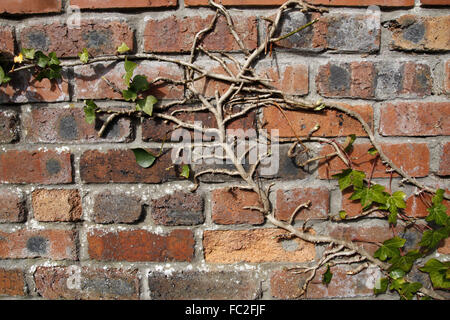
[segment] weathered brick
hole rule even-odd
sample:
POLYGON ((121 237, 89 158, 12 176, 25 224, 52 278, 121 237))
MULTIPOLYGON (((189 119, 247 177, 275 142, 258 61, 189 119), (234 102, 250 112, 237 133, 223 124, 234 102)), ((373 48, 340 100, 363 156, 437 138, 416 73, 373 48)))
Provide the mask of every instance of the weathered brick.
POLYGON ((445 93, 450 94, 450 60, 448 60, 445 64, 445 72, 444 85, 444 89, 445 93))
POLYGON ((449 176, 450 174, 450 142, 448 142, 444 145, 443 150, 440 159, 439 169, 438 171, 438 175, 443 176, 449 176))
MULTIPOLYGON (((429 172, 430 153, 427 145, 423 143, 400 143, 396 144, 384 143, 381 147, 386 156, 391 159, 394 164, 401 168, 411 176, 418 177, 428 176, 429 172)), ((357 170, 364 171, 368 175, 370 174, 375 156, 369 154, 368 151, 373 146, 370 144, 362 143, 360 144, 354 144, 352 150, 349 154, 354 165, 353 168, 357 170)), ((327 161, 321 160, 319 164, 319 177, 322 179, 327 179, 347 168, 339 157, 334 157, 327 161)), ((379 159, 374 169, 373 177, 377 178, 386 177, 390 177, 390 173, 386 172, 386 168, 379 159)), ((326 155, 335 151, 331 146, 326 146, 321 150, 321 155, 326 155)), ((393 176, 398 176, 395 172, 393 176)))
MULTIPOLYGON (((379 17, 369 14, 346 14, 336 13, 319 16, 321 15, 314 13, 305 14, 297 11, 292 11, 283 13, 280 27, 277 31, 274 36, 277 37, 285 35, 310 22, 314 19, 320 19, 315 24, 285 39, 276 42, 276 47, 292 49, 302 51, 316 51, 331 50, 334 52, 354 52, 369 53, 378 51, 380 46, 380 39, 381 31, 379 17)), ((267 30, 267 27, 262 30, 267 30)))
MULTIPOLYGON (((282 0, 221 0, 221 2, 220 3, 226 6, 277 6, 282 4, 286 1, 282 0)), ((208 0, 185 0, 185 5, 188 6, 206 6, 210 3, 209 2, 208 0)))
POLYGON ((448 0, 421 0, 421 5, 430 6, 435 6, 433 5, 440 6, 446 6, 450 5, 450 1, 448 0))
POLYGON ((16 191, 5 189, 0 190, 0 223, 7 223, 24 222, 26 215, 26 211, 25 200, 22 194, 16 191))
POLYGON ((123 20, 81 20, 79 28, 69 28, 65 22, 57 22, 42 24, 31 25, 22 29, 18 40, 21 48, 32 48, 45 52, 54 52, 60 57, 78 57, 78 53, 86 48, 91 56, 96 56, 110 54, 116 54, 118 47, 125 42, 132 52, 134 49, 134 40, 133 31, 129 25, 123 20))
POLYGON ((62 222, 77 221, 81 220, 82 216, 81 198, 78 190, 74 189, 54 189, 50 190, 46 189, 38 189, 32 192, 32 203, 34 218, 39 221, 48 222, 53 222, 57 221, 62 222))
MULTIPOLYGON (((189 17, 177 17, 172 15, 171 17, 156 20, 152 19, 147 19, 144 34, 144 50, 147 52, 190 52, 194 37, 197 32, 201 30, 212 21, 214 15, 210 15, 205 18, 199 16, 189 17)), ((201 43, 206 49, 214 51, 239 51, 240 49, 233 36, 229 31, 228 26, 224 17, 220 16, 216 22, 215 29, 204 37, 201 43)), ((232 17, 236 31, 240 36, 245 46, 249 49, 257 47, 257 21, 255 17, 240 16, 234 15, 232 17)))
POLYGON ((212 219, 214 223, 227 225, 232 224, 252 224, 256 225, 264 223, 264 217, 262 213, 256 210, 248 209, 243 208, 247 206, 262 207, 259 197, 255 192, 236 188, 224 188, 220 189, 212 190, 212 219))
MULTIPOLYGON (((373 289, 378 278, 383 276, 378 268, 372 267, 364 270, 354 275, 349 275, 348 272, 353 270, 351 266, 343 265, 330 267, 330 272, 334 275, 328 285, 322 284, 322 278, 327 268, 323 267, 318 270, 317 273, 309 284, 306 293, 301 297, 308 299, 339 298, 345 298, 369 296, 373 296, 373 289)), ((311 273, 299 273, 294 271, 284 270, 279 270, 272 273, 270 281, 271 287, 271 293, 273 297, 281 299, 292 299, 300 297, 303 285, 311 273)))
POLYGON ((448 27, 450 24, 450 15, 436 17, 412 15, 408 14, 402 16, 397 19, 390 22, 390 29, 392 33, 391 49, 396 50, 433 52, 438 51, 446 51, 450 50, 450 39, 448 36, 448 27))
POLYGON ((62 79, 53 80, 45 79, 38 81, 29 70, 20 70, 22 71, 15 72, 10 82, 0 87, 0 103, 17 103, 40 102, 54 102, 69 101, 70 99, 68 80, 67 72, 64 69, 61 73, 62 79))
POLYGON ((369 6, 374 5, 384 7, 410 7, 414 6, 414 0, 309 0, 308 3, 317 5, 338 6, 369 6))
POLYGON ((91 259, 105 261, 153 261, 157 262, 182 261, 192 261, 194 254, 194 249, 195 241, 191 230, 180 230, 173 230, 167 234, 162 235, 143 230, 135 230, 111 232, 99 230, 92 230, 87 233, 88 249, 89 255, 91 259))
POLYGON ((153 200, 150 202, 151 215, 156 224, 169 226, 182 225, 196 225, 204 223, 205 217, 203 211, 204 205, 204 201, 201 195, 193 193, 188 193, 177 191, 173 193, 153 200))
MULTIPOLYGON (((74 94, 77 99, 116 99, 123 100, 122 95, 109 86, 101 77, 104 77, 116 86, 117 90, 122 90, 127 89, 122 76, 125 74, 124 63, 96 63, 74 67, 74 94)), ((175 80, 181 80, 182 76, 181 69, 174 64, 164 62, 150 61, 137 62, 138 66, 134 71, 134 75, 144 75, 150 80, 158 77, 171 78, 175 80)), ((177 99, 182 97, 184 93, 182 86, 170 84, 157 84, 151 86, 147 93, 154 95, 158 99, 177 99)))
POLYGON ((62 9, 62 5, 61 0, 48 0, 44 1, 28 0, 21 0, 20 2, 15 0, 2 0, 0 4, 0 14, 6 13, 11 14, 26 14, 47 13, 60 12, 62 9))
POLYGON ((66 267, 37 267, 34 276, 34 280, 36 285, 36 289, 39 295, 46 299, 91 300, 135 300, 139 299, 139 280, 137 274, 137 270, 127 270, 111 268, 107 269, 73 266, 66 267))
POLYGON ((408 102, 400 103, 386 103, 381 109, 379 130, 381 135, 388 136, 427 136, 450 135, 450 103, 446 102, 438 103, 432 102, 428 103, 416 102, 408 102))
POLYGON ((303 64, 295 64, 283 65, 272 67, 262 68, 258 73, 274 81, 269 83, 277 89, 282 91, 286 94, 295 95, 304 95, 308 94, 309 90, 309 73, 308 66, 303 64))
POLYGON ((10 143, 18 141, 20 127, 19 118, 16 111, 4 111, 0 111, 0 143, 10 143))
MULTIPOLYGON (((421 196, 411 195, 406 201, 406 207, 404 210, 406 215, 417 218, 425 218, 429 213, 426 209, 432 206, 432 198, 430 194, 423 192, 421 196)), ((450 201, 443 199, 443 205, 450 209, 450 201)), ((450 210, 447 210, 447 215, 450 215, 450 210)))
POLYGON ((10 56, 14 55, 15 49, 15 30, 12 26, 4 25, 0 25, 0 54, 10 56))
POLYGON ((77 143, 102 142, 129 142, 133 137, 133 128, 130 119, 122 118, 109 124, 102 137, 98 137, 98 132, 106 120, 107 115, 98 116, 95 125, 86 123, 85 116, 82 108, 70 108, 41 107, 34 108, 29 112, 25 113, 22 118, 25 136, 25 141, 33 143, 66 143, 70 142, 77 143))
POLYGON ((310 200, 311 202, 310 207, 301 209, 295 216, 295 220, 319 219, 327 218, 329 211, 329 191, 324 188, 293 188, 295 189, 283 190, 278 190, 276 194, 276 210, 275 215, 277 219, 288 221, 296 208, 300 205, 305 203, 310 200))
POLYGON ((389 63, 385 62, 363 62, 337 63, 331 62, 325 65, 320 66, 316 79, 316 85, 320 94, 326 97, 346 97, 370 99, 391 99, 394 97, 406 97, 410 98, 431 95, 432 85, 432 80, 430 68, 427 64, 412 62, 392 62, 389 63))
POLYGON ((208 263, 230 263, 247 262, 251 263, 272 262, 304 262, 313 260, 315 257, 315 245, 296 238, 292 240, 280 240, 277 238, 285 236, 289 233, 279 229, 254 229, 252 230, 205 230, 203 236, 203 244, 205 261, 208 263))
POLYGON ((6 269, 0 268, 0 296, 25 296, 25 280, 23 271, 18 269, 6 269))
MULTIPOLYGON (((80 171, 81 179, 86 183, 159 183, 178 178, 181 171, 177 164, 176 169, 172 164, 171 155, 170 151, 166 151, 156 160, 152 166, 148 168, 144 168, 138 165, 132 150, 122 150, 114 149, 103 152, 96 150, 89 150, 84 152, 80 159, 80 171)), ((158 154, 159 150, 148 150, 154 154, 158 154)))
POLYGON ((28 151, 10 150, 0 154, 0 181, 3 183, 27 183, 50 184, 71 183, 73 180, 72 174, 71 155, 69 152, 59 152, 51 150, 43 151, 28 151))
POLYGON ((128 195, 124 193, 112 193, 108 190, 97 194, 94 197, 93 215, 92 217, 95 222, 104 224, 113 223, 133 223, 139 220, 142 214, 142 206, 138 197, 128 195))
POLYGON ((5 259, 14 259, 35 258, 40 257, 55 260, 77 260, 77 232, 70 230, 52 230, 48 229, 44 230, 21 229, 13 232, 0 232, 0 258, 5 259))
POLYGON ((257 299, 260 295, 260 283, 256 275, 250 272, 211 271, 209 272, 195 271, 182 271, 180 272, 174 272, 168 275, 162 272, 150 272, 148 279, 149 288, 151 299, 160 300, 194 300, 198 299, 203 300, 228 300, 226 299, 250 300, 257 299))
POLYGON ((150 1, 146 0, 135 0, 131 2, 127 0, 106 0, 102 1, 92 0, 70 0, 71 5, 77 6, 83 9, 98 9, 121 8, 125 9, 132 8, 136 8, 159 7, 172 7, 177 6, 177 0, 154 0, 150 1))
MULTIPOLYGON (((326 110, 319 112, 309 112, 300 110, 296 111, 292 111, 288 110, 284 111, 291 124, 291 126, 277 107, 267 107, 263 109, 264 122, 265 124, 264 129, 270 131, 275 129, 279 130, 279 136, 284 137, 307 136, 318 123, 320 129, 316 131, 311 136, 333 137, 336 136, 346 136, 353 134, 360 136, 367 136, 367 134, 357 120, 341 112, 333 110, 326 110)), ((352 105, 342 104, 342 106, 359 114, 372 129, 373 126, 373 108, 369 105, 352 105)))

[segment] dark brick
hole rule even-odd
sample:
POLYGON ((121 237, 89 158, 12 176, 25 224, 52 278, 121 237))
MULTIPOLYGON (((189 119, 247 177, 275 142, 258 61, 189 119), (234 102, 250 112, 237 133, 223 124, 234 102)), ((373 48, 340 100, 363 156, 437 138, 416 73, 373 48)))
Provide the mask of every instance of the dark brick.
POLYGON ((6 189, 0 190, 0 223, 5 223, 24 222, 26 215, 26 209, 25 200, 22 194, 6 189))
POLYGON ((152 200, 150 205, 152 217, 156 224, 171 226, 180 225, 195 225, 202 224, 205 219, 203 211, 204 203, 202 196, 197 194, 180 192, 177 191, 172 194, 168 195, 152 200))
POLYGON ((295 188, 288 190, 278 190, 277 192, 275 217, 278 219, 288 221, 296 208, 300 205, 305 203, 310 200, 311 202, 310 207, 301 209, 295 216, 295 220, 303 220, 319 218, 327 218, 329 211, 329 191, 324 188, 295 188))
POLYGON ((138 197, 126 195, 127 194, 112 193, 109 191, 104 191, 94 196, 93 219, 96 223, 134 223, 140 219, 142 212, 142 206, 138 197))
MULTIPOLYGON (((283 179, 294 180, 303 179, 307 177, 307 171, 297 165, 298 162, 302 162, 301 156, 290 158, 286 155, 291 145, 281 144, 272 149, 271 156, 267 158, 262 160, 260 165, 258 169, 259 175, 264 178, 271 179, 283 179)), ((269 150, 271 149, 271 146, 268 146, 269 150)))
POLYGON ((256 276, 249 272, 244 272, 214 271, 209 272, 193 271, 183 271, 179 272, 174 272, 170 275, 166 275, 162 272, 150 272, 148 280, 151 299, 162 300, 194 300, 198 299, 203 300, 222 300, 227 299, 250 300, 258 298, 261 295, 260 282, 256 276))

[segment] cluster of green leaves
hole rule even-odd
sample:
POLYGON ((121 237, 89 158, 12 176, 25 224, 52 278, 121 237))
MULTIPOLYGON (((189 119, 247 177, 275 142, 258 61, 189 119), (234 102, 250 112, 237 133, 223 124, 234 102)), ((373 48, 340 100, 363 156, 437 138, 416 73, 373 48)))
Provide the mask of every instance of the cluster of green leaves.
POLYGON ((25 48, 20 51, 24 59, 28 60, 36 65, 40 70, 36 77, 37 80, 40 81, 45 78, 50 80, 57 79, 61 78, 61 72, 62 68, 60 65, 60 61, 57 57, 56 52, 51 52, 47 55, 41 51, 37 51, 34 49, 25 49, 25 48))

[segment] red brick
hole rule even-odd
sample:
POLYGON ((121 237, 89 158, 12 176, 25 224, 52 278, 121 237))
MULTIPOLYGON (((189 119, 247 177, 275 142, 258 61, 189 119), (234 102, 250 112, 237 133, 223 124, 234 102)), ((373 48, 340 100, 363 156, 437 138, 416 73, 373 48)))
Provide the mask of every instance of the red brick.
POLYGON ((379 130, 381 135, 388 136, 427 136, 450 135, 450 103, 446 102, 438 103, 407 102, 401 103, 387 103, 381 108, 380 123, 379 130))
POLYGON ((15 142, 19 139, 19 135, 20 125, 19 118, 17 112, 13 111, 8 111, 0 111, 0 143, 10 143, 15 142))
POLYGON ((444 87, 444 91, 448 94, 450 94, 450 60, 448 60, 445 64, 445 72, 444 87))
POLYGON ((293 188, 295 189, 283 190, 277 190, 276 209, 275 215, 277 219, 288 221, 296 208, 300 205, 306 203, 309 199, 311 202, 310 207, 301 209, 295 216, 295 220, 319 219, 327 218, 329 211, 329 191, 324 188, 293 188))
POLYGON ((13 14, 27 14, 42 13, 46 13, 61 12, 62 8, 61 0, 21 0, 20 2, 16 0, 2 0, 0 4, 0 14, 4 13, 13 14))
POLYGON ((98 20, 81 20, 79 28, 69 28, 65 22, 55 22, 47 24, 40 24, 32 25, 21 30, 19 39, 18 40, 21 48, 32 48, 46 52, 54 52, 60 57, 78 57, 78 53, 86 48, 91 56, 95 56, 111 54, 116 54, 118 48, 122 43, 126 43, 129 48, 134 52, 134 32, 126 22, 121 20, 113 21, 96 19, 98 20))
POLYGON ((43 230, 22 229, 12 232, 0 232, 0 258, 5 259, 27 259, 40 257, 55 260, 77 260, 77 249, 76 245, 77 239, 77 232, 70 230, 43 230))
MULTIPOLYGON (((429 172, 430 153, 427 145, 423 143, 408 143, 390 144, 386 143, 381 146, 386 156, 391 159, 393 163, 404 170, 408 174, 414 177, 420 177, 427 176, 429 172)), ((373 159, 377 156, 368 155, 368 150, 373 147, 371 144, 362 143, 360 144, 354 144, 352 150, 349 154, 354 165, 353 168, 357 170, 364 171, 369 177, 372 167, 373 159)), ((319 177, 322 179, 328 179, 333 175, 342 172, 342 170, 347 168, 339 157, 334 157, 328 161, 328 166, 324 160, 320 160, 319 177)), ((390 177, 390 173, 386 172, 386 165, 385 167, 378 158, 373 175, 374 178, 390 177)), ((325 155, 334 152, 333 148, 327 145, 321 150, 321 155, 325 155)))
MULTIPOLYGON (((144 50, 147 52, 189 52, 192 46, 192 42, 196 33, 206 27, 213 18, 213 14, 203 18, 198 16, 190 17, 181 17, 171 16, 167 18, 147 21, 144 32, 144 50)), ((225 18, 221 15, 216 22, 215 30, 207 34, 201 42, 205 48, 214 51, 239 51, 240 49, 233 36, 229 31, 225 18)), ((250 17, 233 15, 232 17, 236 31, 240 36, 244 44, 249 49, 254 49, 257 45, 257 21, 255 17, 250 17)))
POLYGON ((34 274, 34 278, 36 285, 36 289, 39 295, 46 299, 91 300, 135 300, 139 299, 139 279, 137 274, 137 270, 109 269, 105 269, 85 267, 81 267, 73 265, 68 267, 38 267, 34 274))
MULTIPOLYGON (((411 195, 406 201, 406 207, 404 210, 406 215, 418 218, 425 218, 430 213, 426 210, 432 205, 432 197, 429 193, 424 193, 420 196, 411 195)), ((443 204, 448 208, 450 208, 450 201, 444 199, 443 204)), ((447 210, 447 215, 450 215, 450 210, 447 210)))
POLYGON ((414 0, 309 0, 308 2, 311 4, 317 5, 340 6, 369 6, 374 5, 384 7, 410 7, 414 6, 414 0))
POLYGON ((198 271, 184 271, 171 272, 169 276, 163 272, 150 272, 148 282, 151 300, 227 300, 248 300, 257 299, 260 295, 260 282, 256 275, 250 272, 218 271, 210 271, 206 272, 198 271))
POLYGON ((244 209, 244 207, 249 206, 262 207, 262 205, 257 194, 252 191, 234 188, 225 188, 221 189, 212 190, 212 219, 214 223, 227 225, 232 224, 262 224, 264 221, 264 217, 260 211, 249 209, 244 209))
MULTIPOLYGON (((333 275, 330 283, 326 285, 322 283, 322 277, 326 270, 325 266, 319 269, 317 273, 309 284, 306 293, 301 296, 302 298, 309 299, 338 298, 346 298, 368 296, 372 296, 375 283, 378 278, 382 277, 381 271, 375 268, 369 268, 362 271, 355 275, 349 275, 348 272, 353 270, 351 266, 341 265, 330 267, 330 271, 333 275)), ((272 273, 270 281, 271 289, 271 293, 273 297, 281 299, 291 299, 298 298, 302 292, 302 288, 306 280, 310 275, 310 273, 299 274, 298 272, 286 270, 280 270, 272 273)))
POLYGON ((69 101, 70 99, 68 80, 67 74, 63 69, 62 73, 62 79, 54 80, 44 79, 38 82, 29 70, 22 70, 15 73, 11 76, 12 80, 5 85, 0 86, 0 103, 16 103, 39 102, 54 102, 69 101))
POLYGON ((97 223, 133 223, 139 220, 142 214, 142 206, 139 198, 122 193, 111 193, 108 189, 106 191, 96 194, 94 198, 94 202, 92 218, 97 223))
POLYGON ((150 204, 151 211, 151 215, 156 224, 169 226, 180 225, 195 225, 202 224, 205 219, 203 211, 204 203, 202 196, 194 193, 187 193, 178 191, 171 194, 152 200, 150 204))
POLYGON ((71 5, 80 7, 82 9, 97 9, 120 8, 136 8, 159 7, 173 7, 177 5, 177 0, 154 0, 150 1, 146 0, 135 0, 131 2, 127 0, 104 0, 99 2, 98 0, 70 0, 71 5))
POLYGON ((450 5, 450 1, 448 0, 422 0, 420 1, 422 5, 428 5, 430 6, 434 5, 441 6, 450 5))
MULTIPOLYGON (((96 63, 88 65, 78 66, 74 68, 75 77, 74 92, 77 99, 116 99, 123 100, 122 95, 114 91, 102 78, 103 76, 112 83, 120 90, 126 89, 123 78, 125 71, 123 62, 119 63, 96 63)), ((181 80, 183 76, 182 72, 178 66, 169 63, 152 61, 146 61, 142 62, 136 62, 140 65, 134 71, 134 75, 145 75, 149 80, 159 77, 171 78, 175 80, 181 80)), ((184 93, 183 87, 170 84, 158 84, 152 86, 148 92, 153 95, 159 100, 164 98, 169 99, 177 99, 182 97, 184 93)))
POLYGON ((305 262, 314 260, 315 256, 315 248, 314 244, 303 241, 297 238, 290 240, 280 240, 279 237, 287 236, 288 233, 280 229, 253 229, 251 230, 205 230, 203 236, 203 244, 205 261, 208 263, 230 263, 247 262, 251 263, 270 262, 305 262))
POLYGON ((11 269, 11 270, 0 268, 0 296, 24 296, 25 294, 24 290, 25 286, 25 280, 23 271, 18 269, 11 269))
MULTIPOLYGON (((172 164, 171 155, 170 151, 165 153, 157 159, 152 166, 148 168, 144 168, 138 165, 132 150, 119 150, 115 149, 103 152, 96 150, 88 150, 83 153, 80 160, 80 171, 81 179, 87 183, 159 183, 178 178, 180 171, 177 165, 175 169, 172 164)), ((156 156, 160 150, 148 150, 156 156)))
POLYGON ((438 175, 443 176, 449 176, 450 174, 450 142, 448 142, 444 145, 443 149, 442 154, 440 158, 440 163, 438 173, 438 175))
POLYGON ((50 150, 46 151, 25 151, 11 150, 0 154, 0 181, 3 183, 27 183, 50 184, 71 183, 73 180, 72 176, 71 155, 69 152, 59 152, 50 150))
POLYGON ((67 143, 71 142, 76 143, 105 142, 129 142, 133 137, 133 128, 130 119, 121 118, 110 124, 102 137, 98 137, 98 131, 108 116, 107 114, 97 117, 96 125, 86 123, 85 116, 82 108, 71 108, 39 107, 23 114, 22 121, 24 129, 25 141, 33 143, 67 143))
POLYGON ((195 242, 193 234, 191 230, 183 230, 172 230, 169 234, 162 235, 143 230, 135 230, 111 232, 99 230, 91 230, 87 235, 88 246, 89 246, 88 252, 91 259, 105 261, 131 261, 129 262, 142 261, 166 262, 173 261, 192 261, 194 254, 194 248, 195 242))
MULTIPOLYGON (((220 3, 226 6, 278 6, 284 3, 286 1, 282 0, 221 0, 220 3)), ((185 5, 188 6, 206 6, 210 3, 209 2, 208 0, 185 0, 185 5)))
MULTIPOLYGON (((15 51, 15 31, 13 27, 5 25, 1 25, 0 28, 0 53, 10 55, 10 56, 14 55, 15 51)), ((1 3, 0 6, 1 8, 1 3)))
POLYGON ((274 81, 269 84, 273 86, 277 89, 282 91, 286 94, 295 95, 304 95, 308 94, 309 88, 309 75, 308 66, 303 64, 292 64, 290 65, 285 65, 278 68, 266 68, 262 70, 258 73, 274 81))
POLYGON ((392 32, 392 39, 391 46, 392 50, 421 51, 431 52, 438 51, 446 51, 450 50, 450 40, 448 36, 448 27, 450 24, 450 15, 436 17, 409 15, 404 15, 390 23, 390 28, 392 32))
MULTIPOLYGON (((357 120, 341 112, 333 110, 326 110, 319 112, 311 112, 299 110, 297 111, 284 111, 291 124, 292 128, 278 108, 274 107, 267 107, 263 109, 265 128, 269 131, 275 129, 279 130, 279 137, 307 136, 317 123, 320 127, 319 130, 315 131, 312 136, 332 137, 337 136, 346 136, 352 134, 359 136, 367 136, 367 134, 357 120)), ((341 104, 343 107, 356 112, 363 118, 370 127, 373 127, 373 108, 369 105, 351 105, 341 104)))
POLYGON ((38 189, 32 192, 32 202, 34 218, 39 221, 48 222, 60 222, 77 221, 81 220, 82 215, 81 198, 78 190, 74 189, 54 189, 50 190, 44 189, 38 189))
POLYGON ((25 200, 22 194, 6 189, 0 190, 0 223, 9 223, 22 222, 25 220, 26 212, 25 200))

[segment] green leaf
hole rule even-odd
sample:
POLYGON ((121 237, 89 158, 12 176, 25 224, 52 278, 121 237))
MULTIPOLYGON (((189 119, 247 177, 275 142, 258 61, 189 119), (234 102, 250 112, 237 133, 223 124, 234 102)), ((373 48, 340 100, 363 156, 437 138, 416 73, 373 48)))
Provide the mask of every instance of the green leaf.
POLYGON ((369 149, 368 152, 370 155, 376 155, 378 152, 379 151, 375 148, 373 147, 369 149))
POLYGON ((44 68, 47 66, 50 60, 51 59, 42 52, 41 51, 37 51, 35 55, 36 59, 37 59, 36 63, 39 67, 44 68))
POLYGON ((412 283, 405 283, 401 288, 400 293, 404 296, 409 300, 411 300, 413 297, 422 286, 422 284, 418 282, 414 282, 412 283))
POLYGON ((345 210, 340 210, 339 213, 339 217, 343 220, 346 218, 347 214, 345 210))
POLYGON ((85 117, 85 121, 89 124, 95 123, 94 122, 96 117, 96 113, 95 112, 98 107, 97 106, 93 101, 94 100, 85 100, 85 105, 84 109, 85 117))
POLYGON ((89 60, 89 54, 86 48, 85 48, 81 51, 83 52, 78 53, 79 58, 82 63, 87 63, 89 60))
POLYGON ((36 50, 34 49, 30 49, 22 48, 21 51, 22 55, 27 59, 29 60, 33 60, 35 57, 36 50))
POLYGON ((389 281, 388 278, 380 278, 376 281, 374 289, 374 294, 378 295, 379 294, 385 293, 387 289, 389 281))
POLYGON ((419 243, 420 246, 427 247, 430 249, 433 249, 437 247, 442 240, 447 238, 448 237, 449 237, 450 228, 449 227, 446 227, 435 230, 427 230, 423 233, 421 241, 419 243))
POLYGON ((398 237, 394 237, 383 242, 383 245, 374 253, 374 257, 379 259, 384 262, 387 258, 393 258, 398 257, 400 256, 400 252, 399 248, 402 248, 406 242, 406 239, 405 239, 398 237))
POLYGON ((156 157, 155 156, 144 149, 140 148, 134 148, 136 149, 132 149, 136 159, 136 161, 141 167, 146 168, 152 166, 156 159, 156 157))
POLYGON ((387 200, 385 189, 383 186, 376 184, 369 188, 365 187, 356 189, 350 198, 350 200, 360 200, 362 207, 365 208, 369 207, 374 201, 380 204, 385 204, 387 200))
POLYGON ((364 184, 365 174, 364 172, 350 169, 346 169, 341 172, 341 173, 333 175, 332 177, 338 179, 339 186, 341 191, 351 186, 355 186, 357 188, 362 188, 364 184))
POLYGON ((327 264, 327 269, 326 271, 323 275, 322 279, 322 283, 328 285, 331 281, 333 275, 330 270, 330 266, 328 265, 327 264))
POLYGON ((189 166, 185 164, 182 167, 182 171, 180 175, 181 176, 187 179, 189 178, 190 170, 189 166))
POLYGON ((130 89, 136 92, 144 91, 148 90, 150 86, 148 81, 146 77, 142 75, 136 75, 133 79, 130 85, 130 89))
POLYGON ((56 53, 54 52, 50 52, 48 58, 49 56, 49 60, 48 65, 50 66, 54 65, 58 65, 60 64, 60 60, 58 59, 56 53))
POLYGON ((136 100, 138 95, 137 94, 135 91, 131 90, 123 90, 122 93, 123 98, 127 101, 134 101, 136 100))
POLYGON ((137 101, 136 109, 144 112, 150 116, 152 116, 153 111, 153 107, 157 100, 155 97, 150 95, 151 96, 147 96, 145 99, 141 99, 137 101))
POLYGON ((444 225, 448 225, 448 220, 449 218, 446 213, 447 208, 441 203, 437 203, 432 205, 432 207, 426 209, 429 213, 425 220, 429 222, 434 221, 436 224, 444 226, 444 225))
POLYGON ((405 276, 405 272, 403 270, 399 269, 396 269, 392 270, 389 274, 392 279, 396 279, 403 278, 405 276))
POLYGON ((354 134, 352 134, 348 136, 345 143, 346 147, 345 146, 344 151, 348 153, 351 149, 353 144, 356 139, 356 135, 354 134))
POLYGON ((124 64, 125 72, 126 72, 124 76, 123 75, 124 82, 128 89, 129 85, 130 87, 130 82, 134 71, 137 66, 137 64, 131 61, 129 61, 126 59, 124 64))
POLYGON ((429 273, 429 275, 433 285, 435 288, 450 289, 450 279, 446 276, 449 272, 450 268, 450 261, 442 262, 433 258, 426 262, 425 267, 419 268, 421 271, 429 273))
POLYGON ((50 65, 50 66, 42 70, 36 77, 37 80, 40 81, 45 78, 47 78, 51 80, 61 78, 61 73, 62 67, 58 65, 50 65))
POLYGON ((6 75, 2 67, 0 65, 0 84, 6 83, 10 81, 11 79, 10 77, 6 75))
POLYGON ((418 250, 409 251, 406 255, 393 257, 389 262, 391 266, 389 270, 400 269, 404 271, 404 272, 408 272, 410 271, 415 260, 416 260, 422 256, 422 255, 418 250))
POLYGON ((126 52, 130 50, 130 49, 123 41, 122 43, 117 49, 118 52, 121 53, 121 54, 126 52))

